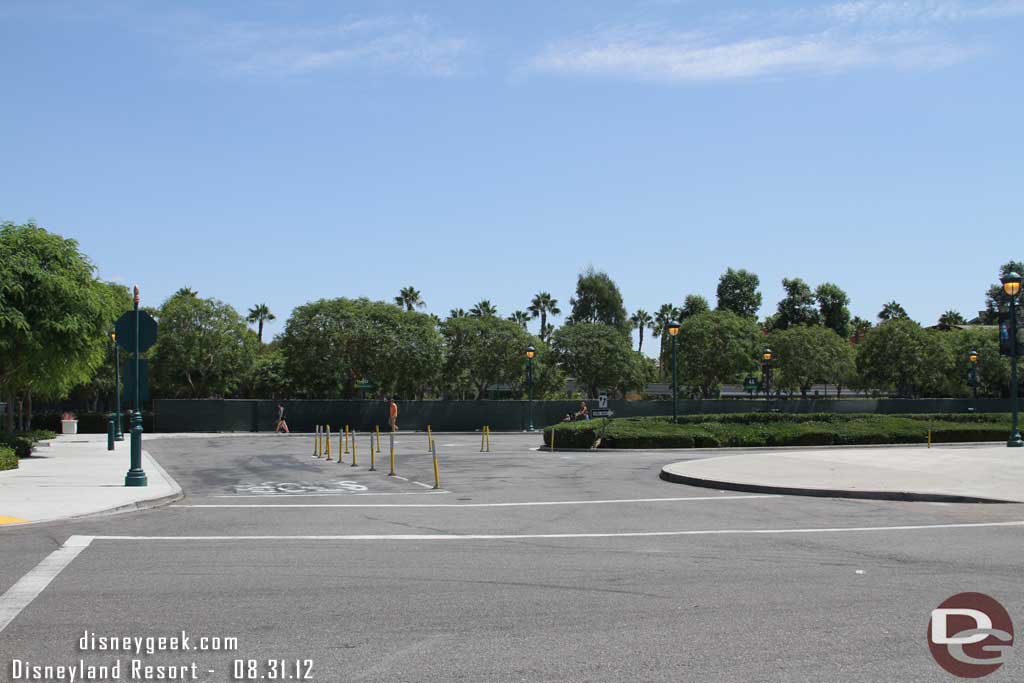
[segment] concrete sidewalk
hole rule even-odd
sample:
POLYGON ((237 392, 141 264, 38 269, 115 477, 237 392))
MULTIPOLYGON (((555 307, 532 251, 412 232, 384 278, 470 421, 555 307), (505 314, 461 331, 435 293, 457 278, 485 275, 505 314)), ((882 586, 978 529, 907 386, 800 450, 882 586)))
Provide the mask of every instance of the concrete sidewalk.
POLYGON ((912 446, 784 449, 741 453, 674 463, 663 468, 660 478, 677 483, 728 490, 814 496, 942 502, 1024 502, 1024 450, 986 444, 969 445, 912 446))
POLYGON ((67 435, 37 446, 31 458, 21 460, 18 469, 0 472, 0 525, 33 523, 153 507, 178 500, 182 495, 181 488, 147 452, 143 451, 143 467, 148 477, 148 487, 124 487, 124 477, 130 466, 128 434, 113 452, 106 451, 106 435, 67 435))

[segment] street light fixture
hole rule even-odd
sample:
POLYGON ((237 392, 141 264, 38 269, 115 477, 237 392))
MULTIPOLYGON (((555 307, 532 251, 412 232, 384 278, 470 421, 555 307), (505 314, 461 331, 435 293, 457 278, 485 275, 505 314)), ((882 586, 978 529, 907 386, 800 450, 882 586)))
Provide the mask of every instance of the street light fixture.
POLYGON ((1007 447, 1024 447, 1024 442, 1019 431, 1018 424, 1019 417, 1018 380, 1017 315, 1017 297, 1020 293, 1022 282, 1022 276, 1015 272, 1011 272, 1000 279, 1004 293, 1010 298, 1010 332, 1011 358, 1011 386, 1012 432, 1007 443, 1007 447))
POLYGON ((678 393, 677 370, 677 336, 680 330, 680 324, 673 320, 666 323, 666 329, 672 340, 672 373, 673 377, 672 386, 673 408, 673 421, 675 424, 678 420, 677 405, 678 393))
POLYGON ((773 359, 773 354, 770 348, 766 347, 762 354, 762 381, 766 397, 766 400, 770 400, 771 382, 771 363, 773 359))
POLYGON ((533 420, 533 360, 536 354, 536 348, 531 344, 527 346, 525 354, 528 360, 527 377, 529 396, 529 415, 528 432, 535 432, 533 420))
POLYGON ((978 353, 975 349, 968 352, 969 368, 969 383, 972 388, 973 397, 976 402, 977 399, 977 388, 979 383, 978 368, 978 353))

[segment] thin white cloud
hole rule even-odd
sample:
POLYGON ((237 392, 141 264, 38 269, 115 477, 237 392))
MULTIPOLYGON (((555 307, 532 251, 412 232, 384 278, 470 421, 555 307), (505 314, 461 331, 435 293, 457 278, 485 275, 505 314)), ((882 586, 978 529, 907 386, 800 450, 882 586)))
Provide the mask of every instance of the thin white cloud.
POLYGON ((466 39, 445 34, 424 16, 389 16, 367 18, 314 27, 306 26, 284 27, 253 23, 241 23, 217 25, 202 21, 197 32, 194 25, 189 27, 186 41, 184 31, 176 32, 188 52, 209 61, 225 75, 286 76, 333 69, 355 68, 409 73, 423 76, 444 77, 459 73, 469 44, 466 39))
POLYGON ((552 42, 527 61, 526 71, 566 75, 610 76, 630 79, 684 83, 722 81, 779 76, 797 73, 838 73, 867 68, 933 69, 950 66, 970 59, 985 49, 984 44, 963 36, 943 33, 944 24, 1024 15, 1024 0, 1002 0, 967 4, 951 0, 850 0, 843 2, 801 9, 723 15, 702 32, 678 31, 666 26, 622 26, 605 29, 577 38, 552 42))

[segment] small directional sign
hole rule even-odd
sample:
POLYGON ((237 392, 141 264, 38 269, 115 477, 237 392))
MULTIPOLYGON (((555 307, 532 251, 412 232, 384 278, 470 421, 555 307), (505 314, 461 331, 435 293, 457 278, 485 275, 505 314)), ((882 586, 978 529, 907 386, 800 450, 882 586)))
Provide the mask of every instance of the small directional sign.
MULTIPOLYGON (((129 352, 135 352, 136 311, 132 310, 124 313, 115 323, 115 328, 117 343, 121 348, 129 352)), ((138 310, 139 348, 140 353, 148 350, 156 343, 158 324, 146 311, 138 310)))

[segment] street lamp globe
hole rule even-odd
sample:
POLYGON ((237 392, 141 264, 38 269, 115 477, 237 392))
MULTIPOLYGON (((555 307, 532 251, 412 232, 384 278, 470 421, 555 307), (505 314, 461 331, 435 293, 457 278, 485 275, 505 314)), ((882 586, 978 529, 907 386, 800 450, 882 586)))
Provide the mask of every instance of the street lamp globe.
POLYGON ((1015 272, 1011 272, 1000 279, 1004 292, 1009 296, 1014 297, 1020 292, 1022 280, 1021 275, 1015 272))
POLYGON ((971 350, 968 355, 968 358, 971 363, 976 363, 978 360, 978 352, 975 350, 971 350))
POLYGON ((773 354, 770 348, 765 348, 762 355, 762 359, 767 362, 772 360, 773 354))
POLYGON ((526 357, 531 360, 535 357, 536 353, 536 349, 533 345, 529 345, 526 349, 526 357))
POLYGON ((677 336, 680 330, 680 324, 675 321, 669 321, 666 325, 666 329, 669 335, 673 337, 677 336))

